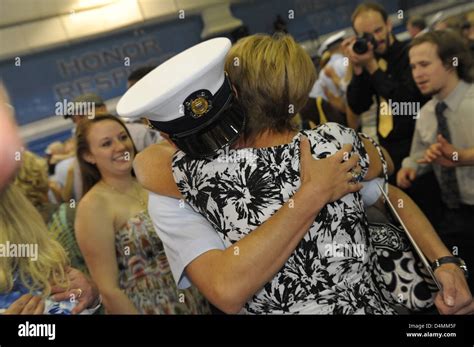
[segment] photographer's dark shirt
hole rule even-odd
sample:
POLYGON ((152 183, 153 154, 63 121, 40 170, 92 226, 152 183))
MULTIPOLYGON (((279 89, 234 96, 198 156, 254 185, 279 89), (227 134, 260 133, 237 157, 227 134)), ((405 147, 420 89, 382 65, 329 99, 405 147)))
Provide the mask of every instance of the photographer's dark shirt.
MULTIPOLYGON (((379 67, 371 76, 366 70, 359 76, 354 75, 347 89, 347 101, 353 112, 360 114, 368 110, 374 101, 374 97, 378 105, 377 110, 377 130, 379 125, 380 97, 384 97, 388 101, 399 103, 404 102, 418 102, 418 110, 430 99, 421 94, 413 80, 410 67, 408 53, 408 42, 400 42, 395 39, 394 43, 390 46, 384 55, 376 55, 376 60, 383 58, 387 63, 387 69, 384 73, 379 67)), ((401 162, 409 153, 411 141, 413 136, 416 119, 415 118, 416 114, 405 114, 401 115, 393 114, 393 129, 386 138, 379 134, 380 143, 388 150, 391 155, 397 170, 400 166, 401 162)), ((416 109, 416 104, 411 104, 412 109, 416 109)))

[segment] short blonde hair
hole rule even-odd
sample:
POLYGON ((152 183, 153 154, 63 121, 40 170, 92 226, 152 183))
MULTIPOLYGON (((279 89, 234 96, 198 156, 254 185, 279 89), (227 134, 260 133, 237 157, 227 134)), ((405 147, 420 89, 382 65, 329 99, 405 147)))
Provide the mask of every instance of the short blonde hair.
POLYGON ((307 102, 309 93, 316 79, 316 73, 314 65, 310 57, 298 43, 289 35, 279 33, 272 36, 261 34, 252 35, 239 40, 231 49, 226 60, 225 69, 232 83, 237 88, 238 100, 247 115, 246 137, 252 137, 266 130, 282 132, 293 128, 291 120, 307 102))

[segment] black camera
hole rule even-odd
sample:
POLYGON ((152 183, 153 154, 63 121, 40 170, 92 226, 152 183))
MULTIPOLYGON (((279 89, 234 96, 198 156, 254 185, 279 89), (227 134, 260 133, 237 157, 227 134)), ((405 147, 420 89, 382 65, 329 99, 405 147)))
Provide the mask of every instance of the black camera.
POLYGON ((369 41, 372 44, 374 51, 377 47, 377 43, 373 35, 366 33, 363 34, 357 38, 352 48, 355 53, 361 55, 361 54, 365 54, 368 50, 368 45, 369 41))

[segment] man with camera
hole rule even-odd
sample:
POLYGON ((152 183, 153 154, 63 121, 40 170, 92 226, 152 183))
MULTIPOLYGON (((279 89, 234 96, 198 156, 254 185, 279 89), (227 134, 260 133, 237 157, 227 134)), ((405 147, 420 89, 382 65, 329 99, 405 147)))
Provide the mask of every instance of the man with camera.
POLYGON ((381 5, 374 3, 363 3, 356 8, 352 15, 352 23, 354 30, 358 36, 347 39, 343 42, 345 52, 351 63, 353 71, 353 76, 347 90, 347 100, 350 107, 356 114, 360 114, 368 110, 372 104, 374 95, 377 103, 377 132, 380 144, 388 150, 394 162, 396 173, 401 165, 401 161, 409 154, 416 118, 418 112, 410 112, 410 114, 393 114, 389 105, 394 105, 398 103, 409 103, 414 106, 411 110, 419 110, 428 99, 419 92, 412 78, 409 64, 407 43, 397 41, 391 32, 392 25, 385 10, 381 5))

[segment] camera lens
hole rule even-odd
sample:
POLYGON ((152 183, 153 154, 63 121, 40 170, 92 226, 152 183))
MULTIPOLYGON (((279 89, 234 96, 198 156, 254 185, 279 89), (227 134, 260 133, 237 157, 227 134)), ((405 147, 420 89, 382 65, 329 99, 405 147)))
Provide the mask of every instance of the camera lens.
POLYGON ((353 46, 353 51, 357 54, 363 54, 367 52, 368 50, 368 43, 366 39, 364 38, 358 38, 355 42, 353 46))

